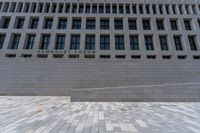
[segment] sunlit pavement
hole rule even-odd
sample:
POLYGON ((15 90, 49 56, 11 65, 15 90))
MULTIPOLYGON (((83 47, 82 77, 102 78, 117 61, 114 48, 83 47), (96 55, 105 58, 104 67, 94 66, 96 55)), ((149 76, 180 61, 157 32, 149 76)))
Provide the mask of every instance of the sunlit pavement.
POLYGON ((70 102, 69 97, 40 97, 32 96, 28 97, 4 96, 0 96, 0 133, 33 133, 31 132, 38 133, 95 133, 200 133, 200 103, 144 103, 112 102, 105 103, 91 102, 70 102))

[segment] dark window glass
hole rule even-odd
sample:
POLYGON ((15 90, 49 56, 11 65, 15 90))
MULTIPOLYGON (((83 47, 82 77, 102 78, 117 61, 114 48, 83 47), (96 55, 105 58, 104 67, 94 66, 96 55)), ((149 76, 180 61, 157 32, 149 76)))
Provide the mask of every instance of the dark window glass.
POLYGON ((174 36, 174 41, 176 49, 177 50, 183 50, 180 38, 180 36, 174 36))
POLYGON ((8 28, 10 22, 10 18, 5 18, 3 24, 2 28, 8 28))
POLYGON ((112 7, 112 13, 116 14, 117 12, 117 6, 115 5, 113 6, 112 7))
POLYGON ((70 6, 71 5, 67 4, 66 5, 65 13, 69 13, 70 11, 70 6))
POLYGON ((128 5, 126 5, 126 13, 129 14, 130 14, 130 6, 128 5))
POLYGON ((110 48, 110 36, 108 35, 101 35, 100 38, 100 50, 109 50, 110 48))
POLYGON ((157 14, 156 5, 154 5, 152 6, 153 12, 153 14, 157 14))
POLYGON ((160 30, 164 30, 164 25, 163 20, 158 20, 156 21, 157 23, 157 29, 160 30))
POLYGON ((85 13, 90 13, 90 5, 86 5, 85 13))
POLYGON ((122 14, 124 13, 123 9, 123 5, 120 5, 119 8, 119 13, 122 14))
POLYGON ((97 5, 93 5, 92 8, 92 13, 97 13, 97 5))
POLYGON ((11 44, 10 49, 17 49, 19 44, 20 38, 21 35, 14 35, 13 38, 13 40, 11 44))
POLYGON ((73 5, 72 8, 72 13, 76 13, 77 9, 77 5, 73 5))
POLYGON ((106 8, 106 13, 110 13, 110 5, 107 5, 106 8))
POLYGON ((27 43, 24 48, 25 49, 32 49, 34 45, 34 43, 35 35, 28 35, 27 42, 27 43))
POLYGON ((177 22, 178 21, 174 20, 169 21, 171 22, 171 26, 172 30, 178 30, 177 23, 177 22))
POLYGON ((50 35, 43 35, 42 38, 40 49, 48 49, 48 47, 50 43, 50 35))
POLYGON ((73 24, 72 29, 81 29, 81 19, 73 19, 73 24))
POLYGON ((168 50, 167 37, 165 36, 159 36, 159 37, 160 42, 161 50, 168 50))
POLYGON ((61 19, 60 18, 59 23, 58 29, 66 29, 67 27, 67 19, 61 19))
POLYGON ((145 36, 145 42, 146 50, 154 50, 153 43, 153 41, 152 36, 145 36))
POLYGON ((24 19, 23 18, 19 18, 17 23, 16 28, 20 29, 23 28, 24 23, 24 19))
POLYGON ((150 20, 143 20, 143 29, 146 30, 151 30, 150 20))
POLYGON ((124 50, 125 49, 124 46, 124 36, 120 35, 116 35, 115 38, 115 49, 118 50, 124 50))
POLYGON ((191 50, 194 51, 198 50, 197 49, 196 45, 195 38, 194 36, 188 36, 188 38, 191 50))
POLYGON ((132 30, 137 30, 137 24, 136 20, 128 20, 129 25, 129 29, 132 30))
POLYGON ((100 22, 100 29, 109 29, 109 19, 101 19, 100 22))
POLYGON ((83 13, 83 5, 80 5, 79 8, 79 13, 83 13))
POLYGON ((163 14, 163 10, 162 5, 159 5, 159 8, 160 14, 163 14))
POLYGON ((85 50, 95 50, 95 35, 86 35, 85 42, 85 50))
POLYGON ((5 39, 5 35, 1 34, 0 35, 0 49, 4 48, 3 47, 3 46, 5 39))
POLYGON ((130 49, 133 50, 139 50, 139 45, 138 36, 130 36, 130 49))
POLYGON ((72 35, 71 38, 71 42, 70 49, 73 50, 79 50, 80 48, 80 35, 72 35))
POLYGON ((132 8, 133 15, 134 14, 138 13, 137 12, 136 5, 133 5, 132 8))
POLYGON ((184 20, 185 28, 187 30, 193 30, 191 28, 190 21, 191 20, 184 20))
POLYGON ((139 5, 139 8, 140 14, 143 14, 143 5, 139 5))
POLYGON ((46 20, 44 28, 47 29, 51 29, 52 27, 53 19, 46 19, 46 20))
POLYGON ((146 14, 150 14, 150 12, 149 5, 146 5, 146 14))
POLYGON ((65 35, 57 35, 56 42, 55 49, 64 49, 65 41, 65 35))
POLYGON ((116 30, 123 30, 123 20, 121 19, 115 19, 114 21, 114 25, 116 30))
POLYGON ((104 13, 104 7, 105 6, 101 5, 99 7, 99 13, 104 13))
POLYGON ((86 29, 95 29, 95 19, 87 19, 86 24, 86 29))
POLYGON ((38 24, 39 20, 40 19, 32 19, 31 25, 30 28, 33 29, 37 29, 38 24))

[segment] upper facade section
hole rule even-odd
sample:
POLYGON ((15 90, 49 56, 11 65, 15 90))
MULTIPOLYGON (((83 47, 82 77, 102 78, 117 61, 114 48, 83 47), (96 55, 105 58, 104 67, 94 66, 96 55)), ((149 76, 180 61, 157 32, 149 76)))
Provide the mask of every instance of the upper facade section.
POLYGON ((4 1, 0 1, 0 12, 19 13, 97 13, 118 14, 184 14, 200 14, 200 1, 196 0, 34 0, 36 1, 28 0, 6 0, 4 1))

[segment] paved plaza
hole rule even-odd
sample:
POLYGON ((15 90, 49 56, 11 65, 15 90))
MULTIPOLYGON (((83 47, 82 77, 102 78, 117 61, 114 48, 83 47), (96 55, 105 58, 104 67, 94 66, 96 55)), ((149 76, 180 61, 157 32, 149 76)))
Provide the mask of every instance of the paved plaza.
POLYGON ((118 102, 109 103, 85 102, 70 102, 69 97, 32 97, 0 96, 0 132, 3 133, 200 133, 200 103, 130 103, 126 102, 122 103, 118 102))

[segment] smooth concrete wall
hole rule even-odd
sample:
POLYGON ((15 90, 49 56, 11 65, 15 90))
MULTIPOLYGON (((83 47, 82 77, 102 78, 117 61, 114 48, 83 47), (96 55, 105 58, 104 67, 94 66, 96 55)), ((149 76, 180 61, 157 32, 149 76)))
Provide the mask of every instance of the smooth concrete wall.
POLYGON ((15 58, 0 58, 0 94, 3 95, 70 95, 70 89, 94 88, 101 87, 113 87, 124 86, 147 85, 152 85, 173 83, 196 82, 200 82, 200 61, 196 60, 136 60, 114 59, 48 59, 26 59, 19 57, 15 58))

